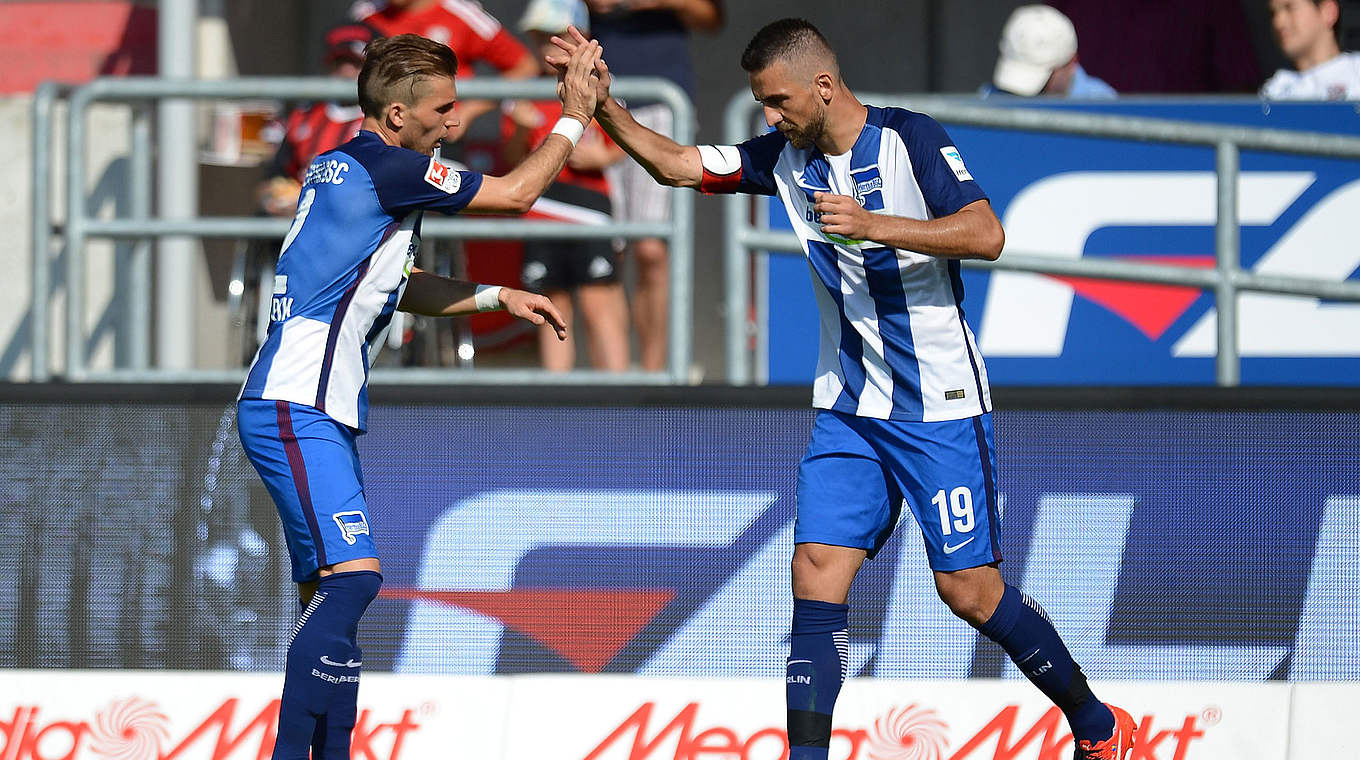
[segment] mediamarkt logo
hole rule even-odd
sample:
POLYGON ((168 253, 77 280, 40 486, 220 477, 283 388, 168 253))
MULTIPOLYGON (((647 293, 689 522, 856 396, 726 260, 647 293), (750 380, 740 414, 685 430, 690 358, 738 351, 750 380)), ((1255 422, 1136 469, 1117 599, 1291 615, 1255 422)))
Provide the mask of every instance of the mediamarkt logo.
MULTIPOLYGON (((932 709, 913 704, 903 708, 893 708, 878 717, 870 728, 838 728, 833 730, 831 758, 842 760, 1066 760, 1072 755, 1072 740, 1062 713, 1054 706, 1031 725, 1016 724, 1020 706, 1012 703, 985 720, 978 730, 955 747, 947 739, 948 724, 932 709)), ((662 726, 663 717, 654 716, 656 702, 646 702, 633 712, 586 756, 585 760, 624 758, 628 760, 701 760, 718 757, 745 760, 786 760, 790 754, 784 728, 766 727, 744 735, 724 725, 701 728, 696 721, 699 703, 693 701, 662 726)), ((1206 735, 1202 727, 1216 725, 1222 717, 1214 707, 1199 714, 1186 715, 1175 728, 1159 726, 1156 715, 1141 716, 1130 760, 1193 760, 1190 743, 1206 735)))
MULTIPOLYGON (((0 716, 0 760, 77 760, 81 758, 103 758, 110 760, 263 760, 271 755, 276 736, 280 701, 276 698, 258 710, 242 707, 243 700, 235 697, 227 699, 186 732, 177 726, 155 702, 134 697, 115 701, 91 720, 73 720, 62 717, 48 717, 41 706, 18 706, 12 716, 0 716)), ((360 711, 352 737, 352 760, 400 760, 407 733, 420 729, 416 710, 406 708, 394 721, 382 722, 367 708, 360 711)))

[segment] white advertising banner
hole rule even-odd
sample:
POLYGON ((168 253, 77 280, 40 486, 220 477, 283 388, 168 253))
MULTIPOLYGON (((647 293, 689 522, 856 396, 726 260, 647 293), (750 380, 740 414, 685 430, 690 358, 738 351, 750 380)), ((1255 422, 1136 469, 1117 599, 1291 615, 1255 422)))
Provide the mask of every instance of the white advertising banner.
MULTIPOLYGON (((782 684, 775 680, 685 681, 619 678, 525 677, 514 684, 507 759, 570 758, 577 760, 780 760, 787 757, 782 684), (533 732, 512 730, 517 726, 534 726, 533 732)), ((845 685, 837 705, 831 760, 1067 760, 1074 749, 1063 715, 1028 683, 1005 681, 903 681, 854 678, 845 685)), ((1093 684, 1101 697, 1129 709, 1140 723, 1131 760, 1283 760, 1286 755, 1290 685, 1286 683, 1112 682, 1093 684)))
POLYGON ((1354 722, 1360 714, 1360 682, 1301 682, 1293 684, 1293 699, 1291 713, 1290 749, 1288 756, 1291 760, 1308 760, 1312 758, 1346 758, 1350 760, 1360 759, 1360 738, 1357 734, 1354 722))
MULTIPOLYGON (((777 679, 653 679, 635 676, 420 676, 379 673, 364 676, 352 749, 353 760, 559 760, 785 760, 787 756, 782 683, 777 679)), ((174 672, 0 670, 0 760, 263 760, 271 754, 277 728, 280 675, 174 672)), ((1132 760, 1286 760, 1317 757, 1360 758, 1360 750, 1347 730, 1360 706, 1360 683, 1123 681, 1092 684, 1102 698, 1130 709, 1139 723, 1132 760)), ((1027 683, 1017 681, 852 679, 845 686, 837 706, 831 760, 1067 760, 1073 749, 1063 716, 1027 683)))
MULTIPOLYGON (((262 760, 270 756, 276 735, 281 674, 99 671, 0 671, 0 760, 262 760)), ((502 740, 510 681, 491 677, 450 677, 370 674, 363 677, 358 718, 352 741, 353 760, 425 760, 429 758, 497 758, 503 755, 502 740)))

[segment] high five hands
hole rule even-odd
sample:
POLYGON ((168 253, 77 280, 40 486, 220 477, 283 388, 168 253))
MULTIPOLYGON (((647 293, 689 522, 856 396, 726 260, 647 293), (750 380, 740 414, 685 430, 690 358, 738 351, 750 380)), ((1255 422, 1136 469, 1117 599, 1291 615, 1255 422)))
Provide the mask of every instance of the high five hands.
MULTIPOLYGON (((563 115, 578 119, 584 124, 589 124, 600 101, 601 90, 598 84, 599 71, 603 70, 602 49, 598 42, 586 40, 577 32, 580 41, 569 49, 564 48, 565 55, 548 59, 558 71, 558 96, 563 104, 563 115)), ((562 43, 554 36, 554 41, 562 48, 562 43)), ((602 92, 607 96, 607 85, 602 92)), ((571 31, 577 31, 571 26, 571 31)))
POLYGON ((596 108, 604 105, 608 98, 611 79, 608 67, 602 57, 602 49, 597 41, 588 40, 575 26, 569 26, 566 38, 554 36, 550 39, 561 51, 544 57, 546 61, 558 71, 559 83, 559 92, 561 92, 563 77, 568 76, 572 62, 581 56, 582 60, 588 57, 593 66, 590 80, 595 90, 593 103, 596 108))

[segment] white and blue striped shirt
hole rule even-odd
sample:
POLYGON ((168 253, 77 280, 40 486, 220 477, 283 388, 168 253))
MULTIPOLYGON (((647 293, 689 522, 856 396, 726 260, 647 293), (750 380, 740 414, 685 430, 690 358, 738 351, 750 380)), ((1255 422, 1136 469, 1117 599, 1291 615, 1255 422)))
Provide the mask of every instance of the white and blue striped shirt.
POLYGON ((361 131, 353 140, 316 158, 307 172, 293 225, 285 239, 276 272, 268 333, 250 368, 239 398, 282 400, 316 408, 337 421, 360 431, 366 428, 368 369, 403 293, 418 248, 421 216, 427 208, 452 214, 465 208, 481 187, 481 174, 456 171, 421 153, 385 144, 374 132, 361 131))
POLYGON ((967 418, 992 410, 986 369, 962 310, 963 290, 959 262, 868 241, 852 241, 822 234, 813 209, 815 192, 852 196, 871 212, 922 220, 946 216, 984 197, 943 128, 928 116, 901 109, 869 107, 866 125, 847 154, 827 156, 816 148, 797 149, 776 131, 733 146, 701 146, 705 175, 700 189, 709 192, 741 192, 780 196, 807 256, 821 318, 820 350, 814 382, 813 406, 871 418, 910 421, 934 421, 967 418))

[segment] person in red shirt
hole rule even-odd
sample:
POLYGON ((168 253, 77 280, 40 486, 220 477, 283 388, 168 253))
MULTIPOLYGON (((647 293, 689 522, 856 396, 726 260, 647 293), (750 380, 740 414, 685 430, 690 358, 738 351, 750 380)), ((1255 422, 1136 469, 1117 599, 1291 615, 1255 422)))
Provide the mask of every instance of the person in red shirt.
MULTIPOLYGON (((342 104, 330 101, 301 104, 290 111, 281 124, 275 126, 281 133, 278 150, 266 170, 266 177, 257 192, 261 208, 272 216, 290 216, 294 214, 300 189, 307 169, 315 157, 347 141, 357 133, 362 123, 363 115, 357 104, 342 104)), ((324 62, 331 76, 355 81, 363 64, 365 47, 379 35, 374 29, 364 24, 348 23, 334 27, 326 33, 324 62)))
MULTIPOLYGON (((506 79, 530 78, 539 75, 539 66, 524 45, 477 2, 470 0, 361 0, 352 6, 351 14, 354 19, 373 27, 385 37, 411 32, 446 44, 456 53, 460 64, 457 79, 463 80, 474 75, 474 64, 483 62, 492 66, 506 79)), ((460 138, 475 119, 497 107, 493 101, 462 101, 458 107, 461 124, 451 130, 446 145, 460 138)))
MULTIPOLYGON (((591 364, 596 370, 623 371, 630 367, 628 302, 617 272, 618 257, 609 239, 568 241, 525 240, 521 278, 525 289, 546 295, 558 306, 569 326, 573 320, 574 305, 585 323, 591 364)), ((621 160, 625 154, 593 121, 568 158, 566 166, 529 212, 532 217, 588 224, 609 223, 612 209, 604 168, 621 160)), ((559 101, 522 101, 507 109, 502 122, 503 158, 511 165, 517 165, 532 149, 546 140, 562 109, 559 101)), ((574 0, 531 0, 519 24, 537 51, 542 75, 556 77, 556 72, 543 58, 558 48, 550 41, 554 34, 565 35, 568 25, 588 23, 582 6, 574 0), (580 14, 571 13, 573 4, 579 6, 580 14)), ((567 341, 559 340, 556 334, 541 333, 539 341, 541 365, 549 371, 569 371, 575 363, 575 347, 570 336, 577 332, 569 328, 567 341)))

